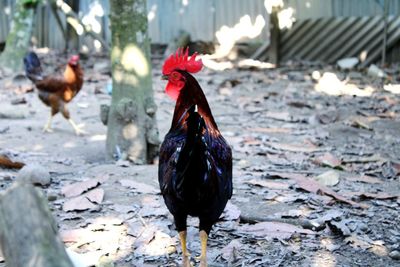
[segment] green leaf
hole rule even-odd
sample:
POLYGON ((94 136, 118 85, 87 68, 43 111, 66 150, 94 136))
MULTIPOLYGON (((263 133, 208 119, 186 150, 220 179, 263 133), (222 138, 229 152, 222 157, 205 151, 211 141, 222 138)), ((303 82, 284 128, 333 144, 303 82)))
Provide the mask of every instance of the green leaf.
POLYGON ((36 6, 36 5, 41 3, 43 1, 41 0, 22 0, 22 4, 25 6, 36 6))

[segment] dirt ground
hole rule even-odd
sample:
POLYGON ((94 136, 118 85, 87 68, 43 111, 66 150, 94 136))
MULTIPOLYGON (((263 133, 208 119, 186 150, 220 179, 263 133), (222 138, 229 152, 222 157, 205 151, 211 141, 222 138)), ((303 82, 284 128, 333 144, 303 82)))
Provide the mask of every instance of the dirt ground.
MULTIPOLYGON (((209 239, 209 266, 400 266, 400 137, 400 89, 395 86, 382 86, 389 83, 398 84, 399 69, 395 66, 384 70, 390 77, 381 79, 368 76, 365 71, 342 71, 330 66, 306 63, 292 63, 277 69, 237 68, 221 71, 216 71, 206 68, 196 76, 207 96, 215 118, 223 134, 232 146, 234 155, 234 194, 221 220, 214 228, 209 239)), ((52 180, 48 186, 41 187, 49 200, 49 204, 58 224, 61 236, 67 247, 89 266, 178 266, 181 260, 177 234, 159 193, 157 178, 157 165, 134 166, 126 162, 106 162, 104 154, 106 128, 99 119, 100 104, 111 101, 107 91, 109 80, 109 68, 106 58, 93 57, 83 61, 85 72, 84 88, 69 106, 72 116, 88 133, 84 136, 75 136, 71 126, 59 114, 53 121, 53 133, 41 133, 50 110, 40 102, 29 80, 0 74, 0 152, 25 163, 42 165, 49 172, 52 180)), ((153 68, 155 98, 158 105, 157 117, 161 140, 170 126, 174 103, 163 93, 165 82, 160 80, 161 61, 154 59, 153 68)), ((189 249, 195 257, 200 251, 196 218, 189 221, 189 249)), ((40 54, 48 73, 56 66, 59 70, 66 58, 53 53, 49 55, 40 54)), ((17 171, 0 169, 1 190, 6 190, 16 177, 17 171)))

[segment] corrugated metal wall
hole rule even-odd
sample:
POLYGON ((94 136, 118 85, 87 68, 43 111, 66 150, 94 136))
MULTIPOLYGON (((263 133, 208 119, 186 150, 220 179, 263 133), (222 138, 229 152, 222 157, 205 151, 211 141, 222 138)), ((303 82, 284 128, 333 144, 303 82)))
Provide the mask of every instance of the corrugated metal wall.
MULTIPOLYGON (((149 21, 149 35, 154 43, 169 43, 172 39, 178 35, 180 30, 184 30, 191 33, 192 40, 215 41, 215 32, 225 25, 231 27, 238 23, 241 17, 248 15, 251 17, 253 24, 257 15, 262 15, 267 23, 267 13, 264 7, 264 0, 252 0, 248 1, 238 0, 148 0, 147 4, 149 21)), ((50 10, 47 6, 43 6, 38 9, 37 26, 34 35, 38 42, 38 46, 47 46, 51 48, 64 48, 64 42, 62 35, 59 31, 55 20, 50 10)), ((99 3, 103 8, 105 13, 103 17, 96 17, 102 26, 102 30, 101 34, 105 40, 110 40, 110 35, 108 18, 109 4, 108 0, 80 0, 80 17, 88 14, 95 3, 99 3)), ((0 43, 5 40, 10 27, 15 0, 0 0, 0 43)), ((265 26, 263 33, 254 40, 259 41, 267 40, 268 35, 267 26, 265 26)), ((61 18, 65 21, 64 15, 60 13, 61 18)))
MULTIPOLYGON (((292 7, 295 11, 295 15, 297 19, 321 18, 336 17, 341 17, 358 16, 362 17, 367 16, 378 16, 382 15, 383 11, 384 0, 284 0, 285 6, 288 7, 292 7)), ((400 0, 386 0, 388 3, 388 11, 389 15, 400 15, 400 0)))
MULTIPOLYGON (((299 20, 294 24, 293 28, 282 33, 280 56, 281 60, 297 59, 333 63, 337 60, 344 57, 361 57, 362 52, 366 56, 365 61, 360 65, 365 66, 381 58, 384 27, 384 22, 382 17, 374 16, 376 17, 349 17, 331 18, 305 19, 299 20)), ((387 37, 387 48, 390 49, 396 46, 400 38, 400 16, 389 16, 388 20, 387 37)))

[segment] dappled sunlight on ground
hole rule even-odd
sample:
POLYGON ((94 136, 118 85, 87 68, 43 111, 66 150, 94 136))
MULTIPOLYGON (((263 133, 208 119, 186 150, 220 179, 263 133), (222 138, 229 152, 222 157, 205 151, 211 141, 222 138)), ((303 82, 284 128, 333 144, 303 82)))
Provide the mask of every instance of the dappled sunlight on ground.
POLYGON ((104 141, 106 140, 106 135, 104 134, 102 135, 92 135, 89 139, 89 141, 93 142, 104 141))
POLYGON ((70 141, 63 144, 64 148, 73 148, 77 146, 77 143, 73 141, 70 141))
POLYGON ((90 265, 94 265, 98 263, 101 257, 107 255, 107 259, 113 261, 120 257, 128 256, 132 252, 133 240, 130 236, 126 235, 128 229, 119 218, 112 217, 98 217, 94 219, 88 220, 87 225, 83 227, 65 230, 60 231, 61 238, 68 248, 79 254, 81 259, 86 263, 90 263, 90 265))
POLYGON ((337 265, 335 258, 329 251, 318 251, 314 254, 312 264, 311 266, 316 267, 336 267, 337 265))
MULTIPOLYGON (((331 72, 325 72, 318 80, 314 88, 318 92, 326 93, 326 94, 335 96, 344 95, 350 95, 362 97, 366 97, 371 96, 375 89, 369 86, 363 89, 358 88, 355 84, 347 83, 346 81, 342 81, 338 78, 336 74, 331 72)), ((313 75, 320 76, 317 73, 313 75)))
POLYGON ((212 56, 208 55, 202 55, 198 57, 201 58, 204 65, 206 67, 212 70, 219 71, 223 71, 229 69, 233 69, 239 67, 239 68, 250 69, 250 68, 262 70, 263 69, 269 69, 274 68, 277 66, 276 65, 266 62, 262 62, 257 60, 249 59, 244 59, 237 61, 219 61, 212 59, 212 56))
POLYGON ((400 94, 400 84, 387 84, 389 85, 384 85, 384 90, 385 90, 394 94, 400 94))
POLYGON ((265 69, 275 68, 276 66, 277 65, 266 62, 262 62, 257 60, 249 59, 243 59, 238 62, 238 67, 245 68, 265 69))

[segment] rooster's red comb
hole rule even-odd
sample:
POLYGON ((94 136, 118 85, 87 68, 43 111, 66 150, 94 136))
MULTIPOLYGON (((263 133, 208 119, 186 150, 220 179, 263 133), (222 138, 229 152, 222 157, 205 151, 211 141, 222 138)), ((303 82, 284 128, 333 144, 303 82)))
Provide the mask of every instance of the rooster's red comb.
POLYGON ((186 71, 191 73, 195 73, 201 70, 203 64, 201 60, 201 59, 196 61, 196 59, 197 53, 194 53, 188 60, 188 48, 184 49, 179 47, 175 54, 170 55, 166 60, 164 63, 162 70, 163 75, 167 75, 171 73, 173 70, 177 69, 186 71))

